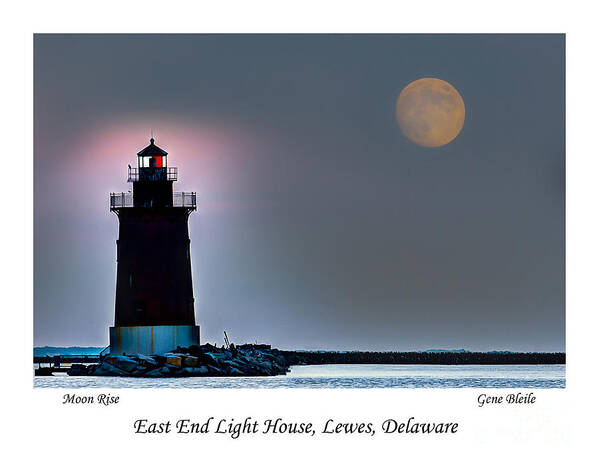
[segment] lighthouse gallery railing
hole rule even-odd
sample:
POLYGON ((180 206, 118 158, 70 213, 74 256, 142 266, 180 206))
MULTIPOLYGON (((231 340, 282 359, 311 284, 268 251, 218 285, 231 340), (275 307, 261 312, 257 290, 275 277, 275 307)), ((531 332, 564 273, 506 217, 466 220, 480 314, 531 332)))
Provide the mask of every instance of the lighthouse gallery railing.
MULTIPOLYGON (((123 192, 119 193, 110 193, 110 208, 115 209, 131 207, 134 207, 133 193, 129 192, 123 192)), ((196 192, 173 192, 172 207, 179 207, 196 208, 196 192)))
POLYGON ((169 181, 177 181, 178 173, 178 167, 142 167, 140 168, 128 167, 128 175, 127 182, 146 181, 166 180, 169 181))

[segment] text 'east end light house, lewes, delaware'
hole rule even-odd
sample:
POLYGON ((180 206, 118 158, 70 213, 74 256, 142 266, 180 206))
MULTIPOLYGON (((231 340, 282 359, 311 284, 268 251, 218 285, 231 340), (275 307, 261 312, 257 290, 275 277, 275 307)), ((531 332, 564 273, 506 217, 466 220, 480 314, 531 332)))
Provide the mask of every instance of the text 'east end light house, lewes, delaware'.
POLYGON ((137 154, 138 168, 129 168, 128 181, 133 183, 133 193, 110 193, 110 210, 116 213, 119 219, 119 237, 117 241, 117 277, 114 327, 110 327, 110 354, 126 353, 158 354, 174 350, 177 346, 186 347, 199 344, 199 328, 195 322, 188 219, 190 213, 196 209, 196 193, 173 192, 173 182, 177 180, 177 168, 167 166, 167 152, 155 145, 152 137, 149 145, 137 154))

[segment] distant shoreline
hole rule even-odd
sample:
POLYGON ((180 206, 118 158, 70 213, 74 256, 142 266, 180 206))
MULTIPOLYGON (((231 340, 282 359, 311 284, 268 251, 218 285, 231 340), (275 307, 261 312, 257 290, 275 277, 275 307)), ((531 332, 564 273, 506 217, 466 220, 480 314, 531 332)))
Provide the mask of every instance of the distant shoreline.
POLYGON ((452 365, 514 365, 547 364, 566 364, 566 353, 527 353, 505 352, 425 352, 315 352, 281 351, 290 365, 350 364, 403 364, 408 365, 419 364, 452 365))

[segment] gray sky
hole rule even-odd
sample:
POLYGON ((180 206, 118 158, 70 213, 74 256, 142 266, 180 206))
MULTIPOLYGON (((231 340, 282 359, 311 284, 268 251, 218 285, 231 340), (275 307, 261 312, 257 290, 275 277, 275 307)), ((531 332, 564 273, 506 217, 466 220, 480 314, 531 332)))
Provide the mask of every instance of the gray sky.
POLYGON ((35 345, 106 345, 114 316, 117 217, 109 211, 108 196, 111 191, 127 191, 126 168, 154 131, 157 144, 169 152, 169 164, 181 170, 175 190, 198 191, 198 210, 190 218, 196 313, 202 340, 221 344, 224 328, 234 343, 260 341, 280 348, 403 350, 446 348, 564 351, 565 345, 565 227, 564 218, 565 116, 565 47, 563 35, 254 35, 36 35, 34 58, 35 87, 34 338, 35 345), (404 86, 421 76, 448 80, 462 95, 467 111, 463 130, 453 142, 440 148, 422 148, 402 136, 395 119, 395 100, 404 86))

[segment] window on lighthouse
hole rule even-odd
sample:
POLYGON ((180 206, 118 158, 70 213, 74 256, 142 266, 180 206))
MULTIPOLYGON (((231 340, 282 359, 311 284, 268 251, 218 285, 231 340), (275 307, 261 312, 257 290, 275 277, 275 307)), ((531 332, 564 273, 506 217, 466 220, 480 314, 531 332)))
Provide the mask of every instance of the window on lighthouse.
POLYGON ((140 160, 140 167, 143 168, 161 168, 164 166, 163 163, 163 157, 161 156, 156 156, 152 157, 141 157, 140 160))

